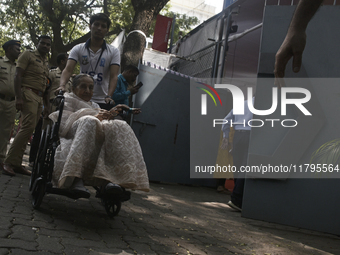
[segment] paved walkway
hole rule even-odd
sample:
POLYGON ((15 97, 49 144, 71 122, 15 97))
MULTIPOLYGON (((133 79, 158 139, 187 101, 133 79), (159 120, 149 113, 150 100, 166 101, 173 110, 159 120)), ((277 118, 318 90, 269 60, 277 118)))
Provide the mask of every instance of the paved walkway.
POLYGON ((30 194, 28 190, 29 177, 20 175, 12 177, 0 175, 0 255, 5 254, 80 254, 100 255, 107 254, 208 254, 259 254, 263 255, 286 254, 340 254, 340 238, 332 235, 243 218, 226 205, 230 197, 225 194, 219 194, 214 189, 199 187, 163 184, 151 184, 151 192, 147 193, 139 192, 132 192, 132 198, 123 204, 119 215, 112 219, 108 218, 104 208, 94 196, 94 189, 90 199, 73 200, 65 197, 54 195, 46 195, 39 210, 34 210, 31 205, 30 194))

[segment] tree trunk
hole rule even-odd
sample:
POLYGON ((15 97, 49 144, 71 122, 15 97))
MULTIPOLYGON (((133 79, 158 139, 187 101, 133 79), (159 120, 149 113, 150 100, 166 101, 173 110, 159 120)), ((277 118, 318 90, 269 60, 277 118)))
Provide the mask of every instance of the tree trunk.
MULTIPOLYGON (((169 0, 131 0, 131 2, 135 11, 135 15, 133 21, 130 31, 139 30, 145 33, 148 31, 153 20, 169 0)), ((141 33, 137 32, 133 32, 128 36, 123 48, 123 51, 121 63, 121 71, 123 71, 127 65, 133 65, 137 66, 142 59, 146 43, 146 38, 141 33)))
POLYGON ((146 41, 145 37, 140 33, 136 32, 130 34, 127 38, 126 42, 124 44, 122 57, 121 62, 121 72, 123 72, 126 66, 131 65, 138 66, 139 63, 142 58, 145 47, 146 41))

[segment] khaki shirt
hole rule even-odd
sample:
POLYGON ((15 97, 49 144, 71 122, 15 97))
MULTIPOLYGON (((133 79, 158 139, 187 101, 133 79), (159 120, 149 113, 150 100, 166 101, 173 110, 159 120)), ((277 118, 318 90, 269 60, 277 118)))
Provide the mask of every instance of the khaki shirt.
MULTIPOLYGON (((60 80, 62 71, 61 71, 59 67, 50 70, 49 75, 50 80, 51 78, 51 84, 52 82, 50 89, 49 88, 50 94, 50 100, 53 99, 54 99, 55 95, 54 93, 56 89, 58 89, 60 86, 60 80)), ((71 78, 66 85, 65 87, 66 91, 71 92, 70 90, 71 88, 71 83, 72 85, 71 78)))
POLYGON ((9 59, 5 56, 4 57, 0 57, 0 93, 7 96, 8 97, 15 97, 14 82, 14 78, 16 66, 16 63, 12 64, 9 59))
POLYGON ((62 71, 61 71, 59 67, 52 69, 49 71, 49 77, 51 81, 51 87, 49 88, 50 94, 50 100, 54 98, 55 97, 54 93, 56 89, 60 86, 60 80, 62 71))
POLYGON ((44 92, 46 88, 47 78, 49 75, 48 62, 47 58, 43 59, 38 51, 39 50, 30 51, 32 50, 26 50, 18 59, 17 63, 17 67, 19 67, 25 70, 24 74, 22 78, 22 86, 28 87, 44 92))

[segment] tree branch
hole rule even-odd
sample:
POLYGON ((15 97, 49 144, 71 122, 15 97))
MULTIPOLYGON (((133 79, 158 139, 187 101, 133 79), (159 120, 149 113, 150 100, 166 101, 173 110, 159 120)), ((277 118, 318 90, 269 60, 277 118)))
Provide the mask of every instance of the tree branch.
MULTIPOLYGON (((29 32, 31 39, 35 46, 38 42, 37 37, 37 33, 35 27, 31 22, 27 22, 27 24, 29 32)), ((27 21, 28 21, 32 20, 29 14, 28 13, 26 8, 24 8, 23 8, 24 16, 25 16, 27 21)), ((20 2, 22 5, 24 7, 25 2, 22 0, 20 0, 20 2)))

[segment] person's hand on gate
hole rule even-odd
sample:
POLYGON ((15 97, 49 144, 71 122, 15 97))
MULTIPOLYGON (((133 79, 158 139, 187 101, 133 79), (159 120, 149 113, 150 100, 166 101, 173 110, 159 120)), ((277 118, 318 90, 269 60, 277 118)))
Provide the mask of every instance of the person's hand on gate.
POLYGON ((275 81, 276 85, 280 88, 280 87, 285 86, 282 79, 285 75, 286 66, 289 60, 293 57, 293 64, 292 68, 295 73, 299 72, 301 67, 302 61, 302 56, 306 43, 306 33, 303 31, 295 31, 294 29, 290 29, 284 41, 278 51, 276 55, 275 68, 274 72, 275 76, 275 81))

